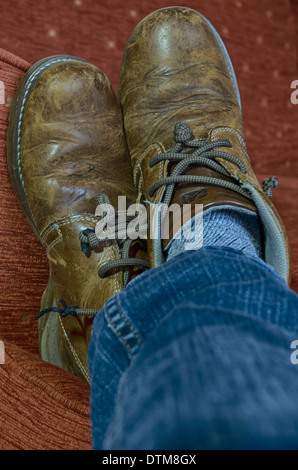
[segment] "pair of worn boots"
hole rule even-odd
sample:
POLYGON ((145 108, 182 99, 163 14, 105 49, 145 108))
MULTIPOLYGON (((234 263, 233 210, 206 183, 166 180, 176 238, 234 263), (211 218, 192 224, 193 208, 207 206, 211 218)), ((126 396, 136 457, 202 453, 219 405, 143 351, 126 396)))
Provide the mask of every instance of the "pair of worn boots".
POLYGON ((290 264, 288 242, 282 221, 270 200, 276 179, 270 179, 261 187, 251 167, 245 144, 239 91, 231 62, 222 40, 209 21, 196 11, 179 6, 155 11, 138 24, 128 41, 121 65, 118 100, 109 81, 102 71, 84 60, 69 56, 55 56, 39 61, 23 77, 12 106, 7 141, 9 173, 14 191, 31 227, 46 250, 49 263, 49 282, 42 299, 39 323, 41 356, 45 360, 61 367, 89 382, 87 355, 93 319, 107 300, 126 286, 127 282, 145 269, 152 269, 164 262, 165 242, 161 236, 159 223, 148 229, 149 236, 133 239, 122 236, 99 239, 95 228, 101 219, 96 211, 104 204, 118 205, 118 196, 126 197, 127 204, 184 204, 203 204, 204 211, 217 206, 236 206, 258 213, 262 228, 265 261, 289 282, 290 264))

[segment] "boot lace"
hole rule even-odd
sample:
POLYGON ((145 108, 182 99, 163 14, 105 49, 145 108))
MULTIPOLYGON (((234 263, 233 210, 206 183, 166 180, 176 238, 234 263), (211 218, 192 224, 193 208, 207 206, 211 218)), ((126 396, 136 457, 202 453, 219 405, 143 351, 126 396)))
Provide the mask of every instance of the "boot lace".
MULTIPOLYGON (((151 185, 149 189, 149 195, 151 198, 159 188, 165 185, 166 189, 164 194, 163 201, 164 205, 169 205, 172 198, 173 192, 176 184, 183 183, 191 183, 216 185, 236 192, 251 200, 250 193, 235 183, 214 177, 194 175, 187 175, 183 174, 189 166, 195 164, 207 167, 227 177, 231 177, 227 169, 214 159, 220 158, 237 166, 242 174, 246 174, 247 170, 245 164, 237 157, 225 151, 217 150, 220 147, 232 148, 232 143, 227 139, 219 139, 208 143, 205 139, 193 139, 193 134, 189 125, 179 121, 175 126, 174 131, 174 139, 176 143, 175 147, 169 151, 155 156, 150 160, 149 165, 151 168, 161 162, 167 160, 173 163, 177 163, 173 168, 169 176, 158 180, 151 185), (193 148, 194 151, 190 153, 193 148)), ((270 199, 272 196, 272 188, 278 187, 278 181, 277 177, 271 177, 263 182, 263 191, 270 199)))
MULTIPOLYGON (((94 229, 86 229, 79 233, 79 237, 82 252, 88 255, 89 251, 97 249, 102 244, 114 242, 117 237, 117 243, 119 259, 110 260, 105 263, 99 268, 98 273, 99 277, 103 278, 107 276, 109 272, 121 269, 123 270, 123 285, 125 288, 130 279, 130 272, 132 268, 138 268, 142 270, 149 269, 149 264, 146 260, 135 258, 129 256, 130 250, 135 240, 129 238, 129 231, 126 227, 134 217, 119 218, 119 214, 117 211, 115 215, 116 224, 113 233, 108 230, 104 232, 105 236, 103 240, 97 237, 94 229)), ((83 309, 76 306, 68 306, 63 299, 58 299, 63 308, 55 307, 50 307, 41 311, 36 317, 39 318, 48 313, 53 312, 58 313, 63 318, 69 315, 74 317, 79 316, 94 316, 98 314, 99 309, 83 309)), ((98 204, 110 204, 109 198, 104 194, 100 194, 97 199, 98 204)), ((107 225, 109 225, 109 219, 107 216, 107 225)), ((143 243, 140 239, 136 243, 143 243)))

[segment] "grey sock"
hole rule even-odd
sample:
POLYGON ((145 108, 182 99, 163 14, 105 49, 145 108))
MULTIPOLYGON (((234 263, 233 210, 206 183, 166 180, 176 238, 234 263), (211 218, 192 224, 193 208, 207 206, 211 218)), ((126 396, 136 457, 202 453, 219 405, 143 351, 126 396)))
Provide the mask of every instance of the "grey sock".
POLYGON ((182 235, 180 239, 173 239, 168 245, 165 253, 167 260, 180 253, 186 249, 198 249, 204 246, 219 246, 230 247, 243 252, 244 254, 255 257, 263 258, 260 226, 258 216, 250 211, 242 208, 223 206, 222 208, 218 207, 205 212, 203 216, 203 230, 201 235, 194 237, 194 230, 196 226, 196 217, 192 218, 188 228, 184 225, 182 228, 182 235), (188 243, 192 240, 192 244, 188 243))

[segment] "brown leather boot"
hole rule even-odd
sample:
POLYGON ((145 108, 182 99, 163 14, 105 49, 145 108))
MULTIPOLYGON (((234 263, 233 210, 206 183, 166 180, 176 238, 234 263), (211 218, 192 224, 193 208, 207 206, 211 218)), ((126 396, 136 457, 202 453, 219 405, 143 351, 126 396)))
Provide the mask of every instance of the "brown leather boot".
MULTIPOLYGON (((121 66, 119 95, 124 117, 124 126, 133 168, 135 185, 138 191, 138 201, 144 200, 148 205, 164 203, 168 205, 176 203, 180 205, 187 203, 204 205, 204 210, 217 206, 238 206, 258 213, 263 226, 265 261, 290 282, 290 261, 288 241, 283 224, 271 201, 272 189, 277 183, 275 178, 268 179, 262 189, 251 167, 245 144, 239 91, 232 64, 222 40, 209 21, 196 11, 182 7, 171 7, 155 11, 140 22, 131 35, 126 46, 121 66)), ((156 215, 148 243, 151 268, 164 262, 163 250, 165 243, 161 241, 162 221, 156 215)))
POLYGON ((93 318, 107 299, 121 290, 128 279, 129 270, 125 269, 126 264, 145 267, 146 263, 134 258, 144 258, 144 252, 138 242, 126 244, 124 255, 122 242, 108 241, 91 243, 95 227, 100 218, 95 216, 98 194, 105 194, 105 200, 116 206, 118 195, 126 196, 129 201, 135 202, 131 165, 123 131, 122 117, 117 99, 108 78, 98 69, 84 60, 68 56, 53 56, 36 63, 26 74, 21 82, 11 110, 7 140, 9 173, 16 196, 32 228, 46 250, 50 272, 49 283, 43 297, 39 323, 41 356, 45 360, 57 365, 89 382, 87 354, 93 318), (128 258, 133 251, 133 258, 128 258))

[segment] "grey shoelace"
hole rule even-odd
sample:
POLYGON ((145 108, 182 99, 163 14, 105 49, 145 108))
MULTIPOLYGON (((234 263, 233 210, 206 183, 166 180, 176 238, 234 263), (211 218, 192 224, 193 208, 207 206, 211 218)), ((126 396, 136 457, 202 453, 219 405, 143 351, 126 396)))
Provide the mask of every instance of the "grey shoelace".
POLYGON ((55 307, 50 307, 43 310, 36 315, 36 318, 39 318, 46 314, 51 312, 58 313, 59 313, 62 318, 68 316, 94 316, 98 313, 99 309, 80 309, 79 307, 75 306, 68 306, 64 300, 63 299, 59 299, 59 303, 63 306, 63 308, 55 307))
MULTIPOLYGON (((118 241, 120 258, 106 262, 98 271, 98 275, 102 278, 106 276, 108 272, 112 270, 124 268, 123 277, 123 285, 126 286, 129 280, 129 267, 137 267, 145 269, 149 269, 149 263, 146 261, 141 259, 129 257, 130 248, 134 240, 129 237, 129 231, 127 227, 130 221, 134 219, 133 215, 130 217, 126 215, 124 219, 118 217, 118 213, 116 211, 116 218, 115 230, 111 235, 107 230, 105 233, 105 240, 102 240, 97 237, 94 230, 90 229, 82 231, 79 235, 82 250, 85 254, 91 249, 95 249, 100 246, 100 244, 115 240, 115 234, 118 241)), ((109 198, 104 194, 98 195, 98 205, 106 204, 110 204, 109 198)), ((107 217, 107 224, 109 224, 109 217, 107 217)))
MULTIPOLYGON (((115 224, 115 231, 110 236, 108 230, 105 234, 105 239, 99 239, 96 235, 95 230, 89 228, 79 233, 79 237, 83 253, 87 254, 90 250, 98 248, 103 243, 115 241, 115 234, 118 242, 119 259, 112 260, 108 261, 101 266, 98 271, 98 275, 102 278, 106 277, 109 272, 116 270, 123 269, 123 285, 125 288, 129 281, 130 268, 135 267, 142 269, 142 270, 149 269, 149 264, 146 260, 130 257, 129 254, 133 241, 135 240, 128 238, 129 230, 127 230, 127 226, 133 217, 127 217, 124 219, 120 218, 121 222, 115 224)), ((63 299, 58 299, 63 308, 50 307, 43 310, 36 316, 39 318, 48 313, 53 312, 60 314, 61 317, 72 316, 94 316, 98 314, 99 309, 82 309, 77 306, 68 306, 63 299)), ((99 204, 110 204, 109 198, 104 194, 100 194, 97 200, 99 204)), ((118 214, 117 211, 115 219, 119 221, 118 214)), ((106 221, 109 222, 109 217, 106 221)))
MULTIPOLYGON (((189 166, 194 164, 207 167, 227 177, 232 177, 224 166, 213 159, 219 158, 223 159, 236 165, 243 174, 247 173, 245 164, 237 157, 227 152, 215 150, 220 147, 224 147, 231 148, 232 146, 229 140, 225 139, 219 139, 208 143, 205 139, 192 139, 193 134, 189 125, 179 121, 175 126, 174 131, 174 139, 176 143, 175 147, 169 151, 155 156, 149 161, 149 166, 152 167, 162 161, 177 162, 170 175, 155 182, 149 187, 149 195, 151 198, 159 188, 165 185, 166 189, 163 198, 164 205, 170 205, 175 185, 181 183, 188 183, 209 184, 219 186, 236 192, 251 200, 249 192, 244 189, 239 185, 222 179, 213 177, 183 174, 189 166), (188 153, 191 149, 195 149, 192 153, 188 153), (188 152, 183 152, 184 149, 188 152)), ((263 190, 268 197, 272 198, 272 187, 278 187, 278 179, 275 177, 271 177, 263 182, 263 190)))
MULTIPOLYGON (((160 188, 164 187, 162 201, 159 205, 160 209, 155 220, 156 227, 160 235, 167 212, 167 208, 171 202, 174 190, 176 184, 183 183, 190 183, 219 186, 237 192, 252 201, 251 193, 237 181, 233 182, 230 180, 233 178, 223 164, 215 160, 219 158, 235 165, 244 176, 247 172, 245 164, 238 158, 230 153, 219 148, 221 147, 232 148, 231 142, 227 139, 220 139, 210 142, 205 139, 194 139, 192 130, 188 124, 179 121, 175 126, 174 131, 174 139, 176 144, 173 149, 161 154, 154 156, 149 163, 150 168, 162 161, 167 161, 171 164, 176 163, 176 165, 169 166, 168 176, 153 183, 149 188, 149 196, 153 197, 154 193, 160 188), (206 167, 215 171, 220 175, 228 177, 230 181, 214 177, 184 174, 190 165, 198 165, 206 167)), ((271 177, 263 182, 263 190, 269 199, 272 197, 272 188, 278 187, 278 179, 275 177, 271 177)), ((163 251, 163 247, 161 243, 155 242, 154 263, 157 267, 165 262, 163 251)))
MULTIPOLYGON (((228 152, 215 150, 220 147, 233 147, 228 139, 219 139, 208 143, 205 139, 192 139, 193 134, 189 124, 179 122, 175 125, 174 132, 175 147, 170 151, 154 156, 148 164, 152 167, 162 161, 177 162, 170 175, 155 182, 149 188, 150 198, 161 186, 166 186, 163 201, 164 207, 169 206, 171 201, 175 185, 181 183, 192 183, 216 185, 236 192, 251 200, 250 193, 239 185, 219 178, 203 176, 183 174, 189 166, 194 164, 207 167, 227 177, 232 177, 224 166, 217 162, 215 158, 221 158, 236 165, 243 174, 247 173, 245 164, 238 158, 228 152)), ((136 267, 143 269, 149 269, 149 263, 143 260, 129 257, 129 253, 133 240, 122 236, 127 227, 118 223, 115 228, 119 241, 119 259, 106 262, 98 271, 99 277, 105 277, 110 271, 123 268, 123 285, 126 286, 129 280, 129 268, 136 267)), ((38 318, 48 312, 57 312, 63 317, 70 315, 94 316, 98 313, 98 309, 81 309, 75 306, 67 306, 64 300, 59 299, 63 309, 56 307, 45 309, 37 315, 38 318)), ((115 236, 102 240, 98 239, 93 229, 87 229, 79 234, 82 250, 85 254, 91 249, 95 249, 103 242, 115 240, 115 236)), ((273 194, 271 189, 279 187, 278 177, 271 177, 263 181, 263 190, 270 200, 273 194)), ((98 204, 109 204, 109 200, 106 195, 99 195, 98 204)), ((131 220, 126 219, 126 224, 131 220)))

